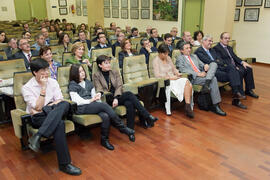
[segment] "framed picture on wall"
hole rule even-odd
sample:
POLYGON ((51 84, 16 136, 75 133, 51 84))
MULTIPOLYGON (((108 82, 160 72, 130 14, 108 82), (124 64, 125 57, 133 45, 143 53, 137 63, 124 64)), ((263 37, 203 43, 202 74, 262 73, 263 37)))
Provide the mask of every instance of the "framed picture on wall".
POLYGON ((130 18, 133 19, 139 19, 139 9, 130 9, 130 18))
POLYGON ((264 8, 265 7, 266 8, 270 8, 270 0, 265 0, 264 8))
POLYGON ((244 14, 244 21, 257 22, 259 21, 259 18, 260 8, 246 8, 244 14))
POLYGON ((112 7, 119 7, 119 0, 112 0, 112 7))
POLYGON ((104 7, 110 7, 110 0, 104 0, 104 7))
POLYGON ((150 0, 141 0, 141 8, 150 8, 150 0))
POLYGON ((128 0, 121 0, 121 8, 128 8, 128 0))
POLYGON ((234 21, 239 21, 240 19, 240 9, 235 9, 235 12, 234 21))
POLYGON ((141 19, 150 19, 150 9, 141 9, 141 19))
POLYGON ((112 8, 112 18, 119 18, 119 9, 117 8, 112 8))
POLYGON ((104 17, 106 18, 110 18, 110 8, 104 8, 104 17))
POLYGON ((87 7, 83 7, 83 16, 88 16, 88 14, 87 7))
POLYGON ((131 0, 130 3, 130 8, 139 8, 139 0, 131 0))
POLYGON ((59 8, 59 15, 67 15, 68 13, 67 8, 59 8))
POLYGON ((67 1, 65 0, 58 0, 59 7, 66 7, 67 5, 67 1))
POLYGON ((262 6, 262 1, 264 0, 244 0, 244 6, 262 6))
POLYGON ((236 7, 242 7, 242 4, 243 0, 236 0, 236 7))
POLYGON ((121 9, 121 19, 128 19, 128 9, 121 9))

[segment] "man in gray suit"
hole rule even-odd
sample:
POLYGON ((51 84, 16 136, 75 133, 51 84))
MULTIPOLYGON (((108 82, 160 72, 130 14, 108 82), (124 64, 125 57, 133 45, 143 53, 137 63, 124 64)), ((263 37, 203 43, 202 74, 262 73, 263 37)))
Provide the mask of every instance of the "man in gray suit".
POLYGON ((215 75, 217 68, 217 64, 214 62, 210 63, 209 65, 202 62, 200 60, 195 54, 191 54, 191 47, 189 43, 185 42, 183 42, 180 46, 181 55, 177 57, 176 64, 177 69, 181 71, 183 73, 187 73, 192 75, 192 81, 191 79, 192 84, 203 85, 201 92, 202 93, 206 93, 210 92, 211 100, 212 98, 213 107, 212 111, 219 115, 226 116, 226 114, 219 106, 220 101, 221 103, 221 98, 217 81, 215 75))

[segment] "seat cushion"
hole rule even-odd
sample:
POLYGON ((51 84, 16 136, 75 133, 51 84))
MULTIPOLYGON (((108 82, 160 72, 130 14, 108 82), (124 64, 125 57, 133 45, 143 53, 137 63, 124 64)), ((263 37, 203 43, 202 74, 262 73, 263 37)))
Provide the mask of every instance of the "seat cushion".
POLYGON ((94 124, 101 123, 102 121, 102 119, 100 118, 101 117, 95 114, 88 114, 86 115, 73 115, 73 121, 79 124, 84 126, 88 126, 94 124))
POLYGON ((114 108, 114 112, 115 111, 117 115, 122 116, 126 115, 126 107, 124 106, 116 106, 118 107, 114 108))

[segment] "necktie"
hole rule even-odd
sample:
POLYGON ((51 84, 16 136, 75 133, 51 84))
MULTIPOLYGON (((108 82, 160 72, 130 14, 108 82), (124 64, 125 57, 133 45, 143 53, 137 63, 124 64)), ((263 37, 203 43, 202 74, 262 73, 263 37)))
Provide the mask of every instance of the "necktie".
POLYGON ((228 46, 224 47, 228 54, 231 60, 231 62, 235 67, 235 63, 234 60, 231 55, 227 47, 228 46))
POLYGON ((31 62, 31 54, 28 54, 28 61, 31 62))
POLYGON ((214 59, 211 54, 209 50, 206 51, 206 52, 211 59, 212 60, 214 61, 214 59))
POLYGON ((194 71, 198 73, 199 72, 201 71, 195 66, 195 65, 190 56, 188 56, 188 58, 192 67, 194 71))

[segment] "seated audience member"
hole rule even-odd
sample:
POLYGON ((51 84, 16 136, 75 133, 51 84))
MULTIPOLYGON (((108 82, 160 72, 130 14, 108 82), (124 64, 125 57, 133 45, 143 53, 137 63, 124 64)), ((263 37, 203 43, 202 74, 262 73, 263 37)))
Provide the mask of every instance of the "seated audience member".
POLYGON ((96 21, 94 27, 95 30, 100 27, 101 27, 101 26, 100 22, 96 21))
POLYGON ((46 27, 47 28, 49 29, 50 25, 51 25, 49 20, 47 18, 43 21, 45 21, 46 27))
POLYGON ((213 106, 212 111, 219 115, 224 116, 227 114, 220 108, 219 103, 221 102, 221 98, 217 81, 215 74, 217 69, 217 65, 215 62, 211 62, 209 65, 202 62, 200 60, 195 54, 191 54, 191 47, 189 43, 185 42, 183 42, 180 46, 180 50, 182 55, 178 56, 176 62, 176 66, 179 71, 183 73, 187 73, 192 75, 192 81, 191 79, 192 84, 202 85, 201 93, 206 93, 210 92, 210 94, 213 106))
POLYGON ((53 56, 52 53, 51 48, 47 46, 43 46, 43 48, 42 46, 39 52, 40 57, 48 62, 49 66, 49 70, 50 72, 51 78, 57 80, 57 71, 59 66, 60 68, 61 64, 53 60, 53 56))
POLYGON ((168 33, 164 35, 164 42, 168 47, 170 51, 169 54, 170 57, 172 57, 172 53, 175 48, 175 45, 173 44, 172 35, 168 33))
POLYGON ((90 34, 89 31, 88 31, 85 23, 82 23, 80 26, 80 30, 78 31, 85 31, 85 33, 87 37, 88 40, 90 38, 90 34))
POLYGON ((7 57, 7 59, 11 59, 13 54, 17 52, 18 51, 17 44, 17 39, 15 38, 10 38, 8 43, 8 47, 4 49, 5 53, 7 57))
POLYGON ((127 57, 137 55, 137 54, 136 50, 133 50, 131 44, 130 39, 123 39, 120 45, 122 50, 122 51, 119 52, 119 58, 118 56, 119 62, 119 66, 121 70, 123 67, 123 61, 125 57, 127 57))
POLYGON ((56 29, 54 25, 50 25, 49 30, 49 32, 56 32, 56 29))
POLYGON ((112 42, 112 40, 116 40, 117 39, 117 35, 121 32, 121 28, 119 27, 117 27, 115 31, 115 34, 110 36, 109 39, 110 42, 112 42))
POLYGON ((36 34, 35 40, 36 38, 36 43, 31 46, 33 47, 38 51, 39 51, 41 47, 45 46, 45 39, 43 35, 42 34, 38 34, 37 36, 36 34))
POLYGON ((66 25, 67 23, 67 21, 64 17, 62 20, 62 24, 66 25))
POLYGON ((241 60, 233 51, 232 47, 229 46, 230 36, 230 34, 226 32, 223 32, 220 37, 220 41, 214 48, 219 57, 228 65, 231 65, 235 67, 238 71, 240 76, 241 88, 241 94, 243 95, 247 95, 256 98, 260 97, 258 95, 254 93, 253 89, 255 89, 255 85, 254 80, 252 66, 246 62, 241 60), (245 93, 244 93, 243 86, 243 78, 245 81, 245 93))
POLYGON ((110 120, 120 132, 125 134, 132 138, 134 135, 135 131, 125 126, 123 122, 109 105, 105 103, 100 102, 101 97, 102 93, 98 91, 96 92, 92 82, 86 79, 86 75, 85 71, 82 66, 78 64, 71 65, 70 74, 70 81, 68 86, 68 90, 72 101, 76 102, 78 106, 75 114, 96 114, 100 116, 102 120, 101 129, 101 145, 110 150, 114 150, 114 146, 110 144, 109 140, 110 120))
POLYGON ((46 28, 46 23, 44 22, 40 22, 40 28, 38 29, 46 28))
POLYGON ((31 33, 26 31, 22 33, 22 37, 23 39, 27 39, 29 42, 31 39, 31 33))
POLYGON ((95 29, 95 34, 96 38, 95 36, 92 40, 92 42, 97 42, 98 37, 97 39, 98 32, 99 33, 103 32, 103 31, 102 27, 99 27, 95 29))
POLYGON ((85 38, 87 38, 86 35, 85 31, 81 31, 78 33, 79 39, 75 40, 74 43, 79 42, 86 43, 89 51, 91 48, 91 41, 87 39, 85 38))
POLYGON ((92 66, 92 64, 90 62, 89 57, 88 57, 84 55, 85 51, 85 49, 84 44, 80 42, 77 42, 72 45, 71 53, 72 51, 72 56, 71 58, 66 60, 66 64, 87 64, 90 69, 92 66))
POLYGON ((50 21, 50 25, 54 25, 53 26, 55 25, 55 21, 53 19, 51 20, 50 21))
POLYGON ((150 31, 151 38, 150 36, 149 41, 152 42, 154 47, 156 47, 158 41, 163 41, 163 40, 160 36, 159 38, 158 32, 156 28, 152 28, 150 31))
POLYGON ((101 32, 97 34, 97 38, 98 44, 93 48, 95 49, 99 49, 111 47, 111 45, 106 43, 107 41, 106 36, 104 32, 101 32))
POLYGON ((194 46, 194 40, 193 40, 190 32, 186 31, 185 30, 182 34, 182 39, 181 40, 177 42, 176 47, 178 49, 180 49, 180 45, 184 42, 188 43, 192 46, 190 47, 194 46))
POLYGON ((70 43, 70 39, 68 34, 66 33, 61 33, 59 37, 58 45, 63 45, 64 49, 63 53, 64 52, 70 52, 72 47, 72 44, 70 43))
POLYGON ((114 57, 116 53, 115 50, 116 52, 116 48, 118 45, 119 47, 122 41, 125 37, 125 34, 122 32, 120 32, 117 36, 117 40, 112 46, 112 53, 114 57))
POLYGON ((216 77, 219 82, 230 82, 230 86, 232 87, 233 99, 233 104, 234 104, 241 108, 247 108, 239 101, 245 97, 241 94, 241 89, 243 88, 239 85, 241 85, 240 78, 238 71, 233 65, 229 64, 229 65, 224 62, 221 58, 217 56, 217 54, 213 48, 211 48, 213 41, 211 36, 207 35, 203 37, 202 42, 202 46, 198 48, 195 52, 195 53, 201 61, 205 64, 209 64, 213 62, 216 62, 218 66, 217 70, 215 74, 216 77))
POLYGON ((34 23, 34 24, 38 24, 38 19, 34 17, 32 20, 34 23))
POLYGON ((146 30, 147 38, 150 38, 151 37, 151 33, 150 32, 152 28, 151 26, 147 26, 146 30))
POLYGON ((38 56, 39 54, 39 52, 35 50, 31 50, 30 47, 30 45, 27 39, 20 39, 18 45, 20 50, 11 56, 11 59, 24 59, 24 62, 27 70, 30 70, 30 66, 29 65, 31 61, 33 56, 38 56))
POLYGON ((6 33, 4 31, 0 31, 0 43, 8 43, 8 38, 6 37, 6 33))
POLYGON ((131 34, 131 26, 127 25, 125 26, 125 30, 126 36, 127 36, 131 34))
POLYGON ((202 40, 204 36, 203 32, 201 31, 198 31, 194 32, 194 37, 193 35, 194 42, 194 46, 200 46, 202 44, 202 40))
POLYGON ((143 38, 140 42, 142 47, 140 50, 140 54, 144 54, 145 56, 146 64, 150 63, 149 62, 149 57, 151 52, 157 52, 157 48, 155 47, 151 47, 151 43, 150 42, 147 38, 143 38))
POLYGON ((110 28, 109 31, 114 31, 115 33, 116 27, 117 27, 115 22, 111 22, 110 24, 110 28))
POLYGON ((173 27, 170 32, 170 33, 172 36, 173 44, 175 40, 180 40, 181 38, 177 36, 178 30, 176 27, 173 27))
POLYGON ((23 30, 26 32, 31 32, 30 27, 29 29, 29 24, 25 23, 27 24, 23 24, 23 30))
POLYGON ((47 28, 43 28, 42 27, 41 32, 43 35, 45 39, 45 45, 48 46, 50 45, 50 40, 48 32, 48 29, 47 28))
POLYGON ((192 86, 188 79, 186 78, 181 78, 181 73, 178 72, 171 59, 168 55, 169 53, 169 49, 167 45, 163 44, 161 44, 158 49, 158 55, 153 61, 153 66, 154 74, 156 78, 162 78, 169 79, 170 81, 170 85, 165 87, 165 92, 167 101, 166 101, 165 105, 166 113, 167 115, 171 115, 171 106, 170 102, 171 96, 170 94, 173 93, 181 103, 185 97, 185 112, 188 117, 192 118, 194 117, 193 108, 193 93, 192 86))
MULTIPOLYGON (((135 119, 136 109, 142 118, 140 119, 142 127, 146 128, 154 126, 154 122, 158 120, 158 119, 154 117, 142 106, 140 102, 135 95, 131 92, 127 91, 128 92, 123 92, 123 86, 122 82, 121 77, 118 71, 111 70, 110 58, 104 55, 102 55, 97 58, 96 62, 98 67, 98 71, 93 75, 93 81, 97 92, 107 93, 110 92, 111 94, 106 96, 106 101, 113 109, 119 105, 124 105, 127 110, 127 128, 134 129, 135 119)), ((130 140, 134 142, 136 137, 134 136, 130 136, 130 140)))
POLYGON ((40 140, 42 136, 48 138, 52 136, 54 137, 55 145, 55 149, 57 153, 57 157, 58 161, 59 169, 64 172, 71 175, 80 175, 81 171, 80 169, 71 164, 71 159, 66 139, 65 128, 65 124, 62 118, 69 113, 70 105, 67 101, 63 101, 63 97, 59 85, 56 80, 50 78, 48 69, 49 65, 45 60, 38 58, 31 62, 30 66, 33 76, 22 88, 22 94, 27 106, 26 108, 26 112, 32 114, 32 124, 34 128, 38 128, 38 132, 29 138, 29 146, 33 151, 38 152, 40 145, 40 140))
POLYGON ((128 36, 128 39, 135 38, 139 37, 139 33, 138 28, 134 27, 131 29, 131 35, 128 36))

